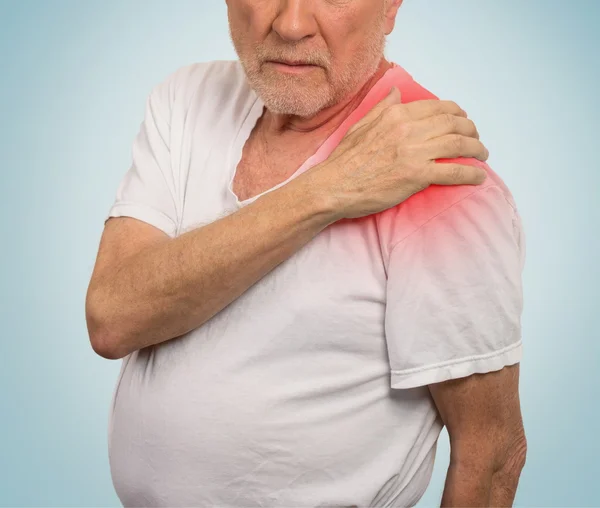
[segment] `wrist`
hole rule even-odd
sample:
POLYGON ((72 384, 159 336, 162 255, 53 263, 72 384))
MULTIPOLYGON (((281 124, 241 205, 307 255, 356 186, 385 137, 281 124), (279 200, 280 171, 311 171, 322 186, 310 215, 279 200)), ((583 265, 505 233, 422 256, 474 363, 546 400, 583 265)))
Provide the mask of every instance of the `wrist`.
POLYGON ((300 175, 297 179, 300 189, 300 191, 313 206, 315 210, 327 220, 329 224, 333 223, 344 218, 344 211, 340 204, 340 200, 336 196, 330 185, 328 185, 326 178, 326 173, 323 162, 300 175))
POLYGON ((293 195, 292 199, 296 202, 301 203, 306 207, 306 211, 323 224, 323 228, 343 218, 344 218, 338 202, 333 195, 323 183, 321 178, 319 178, 317 173, 309 170, 300 175, 287 185, 282 188, 288 187, 288 189, 293 195))

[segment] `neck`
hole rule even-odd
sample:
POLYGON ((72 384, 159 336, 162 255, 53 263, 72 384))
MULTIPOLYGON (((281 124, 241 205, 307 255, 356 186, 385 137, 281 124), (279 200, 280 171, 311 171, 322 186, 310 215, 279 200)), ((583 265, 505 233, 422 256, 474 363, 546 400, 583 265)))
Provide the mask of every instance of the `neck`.
POLYGON ((382 57, 379 67, 372 77, 363 85, 357 93, 345 100, 331 107, 323 109, 311 118, 303 118, 290 115, 284 115, 274 114, 265 109, 264 115, 262 121, 264 128, 263 135, 270 136, 275 136, 283 134, 288 131, 307 133, 314 133, 333 132, 349 115, 361 102, 375 83, 391 68, 392 64, 382 57))

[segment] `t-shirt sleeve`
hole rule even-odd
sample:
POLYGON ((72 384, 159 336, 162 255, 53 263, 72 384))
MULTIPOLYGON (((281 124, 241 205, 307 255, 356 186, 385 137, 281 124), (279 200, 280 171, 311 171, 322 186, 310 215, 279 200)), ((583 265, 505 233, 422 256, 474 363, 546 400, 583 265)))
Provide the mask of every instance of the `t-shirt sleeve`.
POLYGON ((175 190, 175 180, 171 163, 170 138, 170 86, 174 73, 165 80, 154 87, 146 101, 144 119, 134 140, 132 150, 132 163, 119 184, 115 199, 106 218, 125 216, 136 218, 160 229, 171 237, 176 235, 178 223, 175 190))
POLYGON ((525 239, 519 214, 497 186, 489 186, 468 195, 432 218, 392 246, 389 257, 385 330, 391 370, 391 387, 399 389, 410 388, 495 370, 520 362, 522 354, 521 321, 523 302, 521 277, 525 259, 525 239))

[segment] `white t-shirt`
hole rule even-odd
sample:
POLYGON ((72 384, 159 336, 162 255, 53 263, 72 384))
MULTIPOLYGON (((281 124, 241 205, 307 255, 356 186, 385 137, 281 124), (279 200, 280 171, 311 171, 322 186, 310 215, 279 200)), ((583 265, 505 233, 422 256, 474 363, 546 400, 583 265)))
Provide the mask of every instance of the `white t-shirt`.
MULTIPOLYGON (((380 214, 333 223, 198 329, 178 338, 133 352, 123 359, 109 418, 109 459, 115 490, 125 506, 317 507, 334 506, 413 506, 421 497, 430 481, 441 423, 427 384, 497 370, 521 360, 522 271, 525 257, 523 229, 513 198, 499 177, 488 167, 489 177, 481 186, 432 186, 380 214)), ((239 61, 214 61, 183 66, 154 88, 147 102, 145 118, 133 147, 133 163, 121 183, 109 216, 131 216, 155 226, 172 237, 218 219, 256 200, 259 196, 240 202, 232 192, 232 178, 243 147, 264 105, 247 83, 239 61)), ((395 63, 342 125, 297 172, 270 192, 326 158, 348 129, 395 85, 403 92, 403 102, 432 96, 395 63)))

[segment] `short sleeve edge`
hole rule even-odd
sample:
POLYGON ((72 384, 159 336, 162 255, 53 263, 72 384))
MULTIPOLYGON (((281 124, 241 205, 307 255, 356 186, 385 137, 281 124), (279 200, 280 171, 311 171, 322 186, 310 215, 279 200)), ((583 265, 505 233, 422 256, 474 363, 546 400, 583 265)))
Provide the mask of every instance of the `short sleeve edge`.
POLYGON ((485 354, 448 361, 428 366, 401 370, 391 370, 391 389, 407 389, 440 382, 452 379, 464 377, 477 373, 484 373, 501 370, 505 366, 520 363, 522 356, 522 339, 500 350, 485 354))
POLYGON ((105 223, 110 217, 123 217, 121 216, 131 217, 147 223, 161 230, 173 239, 176 235, 177 227, 173 220, 168 217, 161 212, 141 203, 119 202, 113 205, 105 219, 105 223))

